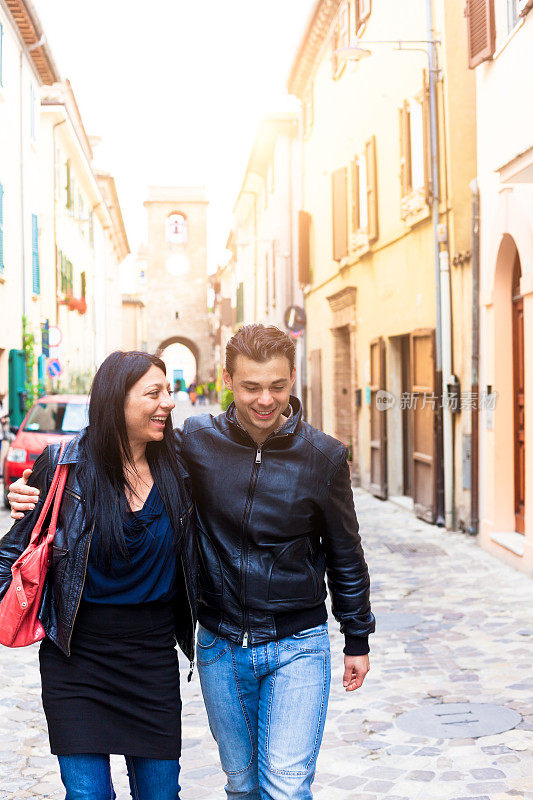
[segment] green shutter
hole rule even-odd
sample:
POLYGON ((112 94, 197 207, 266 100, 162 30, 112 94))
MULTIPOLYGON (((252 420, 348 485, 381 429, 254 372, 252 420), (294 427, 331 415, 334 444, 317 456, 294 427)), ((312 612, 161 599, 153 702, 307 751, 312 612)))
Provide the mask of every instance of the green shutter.
MULTIPOLYGON (((4 261, 3 238, 3 195, 4 193, 3 186, 0 182, 0 274, 4 269, 4 261)), ((1 42, 1 36, 0 39, 1 42)))
POLYGON ((72 207, 72 196, 71 173, 71 167, 70 160, 66 160, 66 208, 70 210, 72 207))
POLYGON ((244 322, 244 283, 242 282, 237 285, 236 300, 236 322, 240 323, 244 322))
POLYGON ((34 294, 40 294, 40 277, 39 260, 38 237, 38 216, 32 213, 32 290, 34 294))

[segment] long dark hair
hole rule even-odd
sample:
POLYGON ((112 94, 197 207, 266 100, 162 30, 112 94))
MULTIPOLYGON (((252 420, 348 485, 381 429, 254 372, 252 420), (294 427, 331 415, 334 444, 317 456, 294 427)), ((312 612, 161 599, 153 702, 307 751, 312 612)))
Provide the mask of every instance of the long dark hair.
MULTIPOLYGON (((94 378, 90 394, 89 424, 80 440, 80 458, 77 477, 82 487, 86 506, 85 522, 87 530, 95 529, 98 537, 98 556, 107 567, 115 553, 127 557, 127 550, 123 530, 123 515, 128 509, 125 489, 130 486, 124 468, 124 462, 134 468, 127 432, 124 409, 126 397, 131 388, 154 365, 166 374, 165 363, 156 356, 136 351, 115 351, 103 361, 94 378)), ((178 543, 180 528, 179 519, 181 507, 185 499, 185 486, 181 469, 176 454, 176 447, 170 414, 166 421, 162 441, 147 443, 146 456, 154 480, 160 491, 178 543)))

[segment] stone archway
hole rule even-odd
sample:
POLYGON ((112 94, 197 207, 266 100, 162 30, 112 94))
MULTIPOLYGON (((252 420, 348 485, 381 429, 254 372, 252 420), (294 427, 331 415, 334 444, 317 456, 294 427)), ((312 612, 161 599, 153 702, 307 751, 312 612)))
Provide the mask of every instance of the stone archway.
POLYGON ((161 357, 165 350, 170 346, 174 344, 182 344, 190 350, 196 361, 196 370, 198 378, 204 378, 203 371, 206 371, 207 365, 201 363, 200 349, 194 341, 186 337, 180 336, 173 336, 166 339, 160 343, 155 352, 158 357, 161 357))

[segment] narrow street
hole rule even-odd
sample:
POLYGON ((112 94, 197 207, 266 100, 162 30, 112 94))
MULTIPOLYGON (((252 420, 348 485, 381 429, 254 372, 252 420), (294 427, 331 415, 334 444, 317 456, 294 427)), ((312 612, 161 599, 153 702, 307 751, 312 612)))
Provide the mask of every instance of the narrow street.
MULTIPOLYGON (((529 579, 489 556, 464 535, 447 533, 417 520, 405 510, 356 490, 355 498, 373 583, 372 594, 378 625, 377 633, 371 638, 371 670, 362 689, 348 697, 342 689, 342 640, 335 622, 330 622, 334 675, 324 742, 319 759, 315 793, 317 800, 476 800, 533 799, 533 680, 531 669, 533 586, 529 579), (465 732, 456 739, 428 734, 425 721, 411 733, 398 726, 400 714, 417 709, 427 709, 442 703, 471 703, 494 704, 505 709, 490 710, 483 720, 497 728, 507 711, 517 712, 511 731, 474 738, 469 735, 469 715, 457 717, 465 732)), ((37 646, 16 651, 0 649, 0 800, 63 797, 55 759, 49 755, 45 723, 41 708, 37 646)), ((196 675, 188 685, 186 664, 182 668, 184 744, 182 760, 182 800, 222 800, 224 782, 208 727, 196 675)), ((113 756, 113 771, 118 800, 130 797, 122 758, 113 756)), ((0 511, 0 532, 9 528, 8 512, 0 511)))

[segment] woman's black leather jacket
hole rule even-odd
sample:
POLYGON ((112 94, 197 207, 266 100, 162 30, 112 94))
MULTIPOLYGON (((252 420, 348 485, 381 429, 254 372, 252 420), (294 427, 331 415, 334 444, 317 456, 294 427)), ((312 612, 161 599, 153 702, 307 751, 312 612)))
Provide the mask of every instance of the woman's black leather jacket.
MULTIPOLYGON (((60 462, 71 465, 61 505, 58 523, 53 545, 52 559, 43 594, 39 617, 48 637, 68 656, 73 629, 82 594, 93 530, 86 530, 82 492, 74 468, 80 457, 80 442, 83 432, 68 442, 60 462)), ((184 497, 175 496, 179 511, 180 531, 176 532, 181 542, 179 555, 182 573, 178 579, 179 590, 175 600, 175 632, 178 644, 191 663, 194 659, 194 632, 197 616, 197 565, 194 506, 187 488, 184 497)), ((0 600, 11 583, 11 566, 28 545, 31 533, 42 507, 58 461, 59 445, 51 445, 46 448, 36 462, 29 483, 40 489, 40 497, 35 509, 13 525, 0 542, 0 600)), ((165 495, 155 479, 162 497, 165 495)), ((163 472, 161 481, 167 478, 163 472)))

